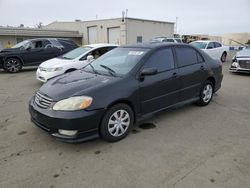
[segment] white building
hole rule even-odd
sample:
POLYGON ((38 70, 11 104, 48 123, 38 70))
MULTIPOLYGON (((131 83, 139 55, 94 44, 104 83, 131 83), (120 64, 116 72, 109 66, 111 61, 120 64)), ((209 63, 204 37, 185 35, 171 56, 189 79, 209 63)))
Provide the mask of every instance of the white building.
POLYGON ((169 37, 173 37, 174 33, 174 23, 170 22, 150 20, 139 19, 135 18, 116 18, 112 19, 108 19, 88 21, 63 22, 56 21, 52 23, 45 26, 45 29, 67 30, 74 31, 78 31, 82 36, 82 44, 103 43, 128 44, 138 43, 142 42, 146 42, 156 37, 164 36, 169 37))

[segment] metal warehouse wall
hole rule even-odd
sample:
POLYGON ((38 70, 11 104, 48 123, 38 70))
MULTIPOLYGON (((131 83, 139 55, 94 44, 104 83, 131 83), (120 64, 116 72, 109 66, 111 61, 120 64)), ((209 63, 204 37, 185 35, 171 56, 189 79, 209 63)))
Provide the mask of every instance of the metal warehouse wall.
POLYGON ((145 20, 145 21, 137 19, 128 19, 127 28, 128 26, 127 40, 128 44, 138 43, 137 42, 137 37, 143 36, 142 37, 142 42, 147 42, 156 37, 166 36, 167 37, 173 37, 174 33, 174 23, 163 22, 151 21, 145 20))
POLYGON ((85 45, 85 44, 89 44, 88 28, 96 26, 97 28, 97 37, 95 41, 95 43, 107 43, 108 41, 108 30, 109 28, 120 27, 120 37, 119 44, 125 44, 126 39, 125 36, 125 24, 121 21, 123 20, 119 18, 120 19, 95 20, 91 21, 69 22, 54 22, 44 27, 47 29, 55 29, 72 30, 79 31, 83 36, 82 44, 85 45))

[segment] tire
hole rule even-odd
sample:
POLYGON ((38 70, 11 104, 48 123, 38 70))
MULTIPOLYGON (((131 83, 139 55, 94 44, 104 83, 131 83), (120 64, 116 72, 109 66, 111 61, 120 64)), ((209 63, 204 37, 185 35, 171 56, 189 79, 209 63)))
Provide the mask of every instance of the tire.
POLYGON ((221 57, 221 62, 225 62, 226 61, 227 53, 225 52, 224 51, 221 57))
POLYGON ((124 104, 120 103, 122 104, 117 104, 111 107, 105 114, 101 123, 100 128, 100 135, 103 140, 110 142, 115 142, 120 140, 126 137, 131 129, 134 123, 134 114, 132 110, 128 105, 124 104))
POLYGON ((11 73, 15 73, 19 72, 22 68, 22 64, 20 60, 16 58, 10 58, 6 60, 5 61, 3 65, 5 71, 11 73))
POLYGON ((211 101, 213 97, 214 91, 214 86, 212 82, 208 80, 203 84, 203 85, 200 91, 198 105, 203 106, 204 106, 208 105, 211 101))

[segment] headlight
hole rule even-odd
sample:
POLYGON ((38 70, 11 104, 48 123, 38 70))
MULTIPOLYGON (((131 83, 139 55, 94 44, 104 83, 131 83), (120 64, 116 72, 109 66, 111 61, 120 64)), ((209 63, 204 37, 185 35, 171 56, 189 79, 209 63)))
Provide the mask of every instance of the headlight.
POLYGON ((82 110, 88 108, 91 104, 93 99, 91 97, 85 96, 76 96, 78 97, 73 97, 59 101, 53 106, 53 110, 58 111, 73 111, 82 110))
POLYGON ((53 68, 45 68, 45 71, 48 72, 52 72, 59 71, 63 69, 63 67, 57 67, 53 68))
POLYGON ((232 62, 237 62, 237 59, 235 55, 232 60, 232 62))

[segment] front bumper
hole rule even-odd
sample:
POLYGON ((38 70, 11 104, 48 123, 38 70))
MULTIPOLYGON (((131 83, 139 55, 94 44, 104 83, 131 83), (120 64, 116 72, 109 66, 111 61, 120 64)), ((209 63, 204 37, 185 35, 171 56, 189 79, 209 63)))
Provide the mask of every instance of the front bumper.
POLYGON ((51 72, 41 71, 38 67, 36 74, 37 81, 38 80, 42 82, 46 82, 50 79, 57 76, 62 74, 64 73, 63 71, 59 71, 51 72))
POLYGON ((243 73, 250 73, 250 69, 245 69, 238 67, 232 67, 231 65, 230 70, 231 72, 235 72, 236 74, 236 72, 243 73))
POLYGON ((72 143, 77 143, 86 141, 94 139, 99 137, 98 128, 102 118, 105 111, 104 109, 97 110, 91 111, 87 111, 81 110, 83 111, 67 112, 57 112, 50 109, 43 109, 36 105, 34 101, 34 96, 29 103, 29 110, 31 117, 31 121, 36 125, 47 132, 52 136, 62 141, 72 143), (59 133, 59 129, 68 130, 76 130, 79 132, 73 136, 69 136, 63 135, 59 133))

